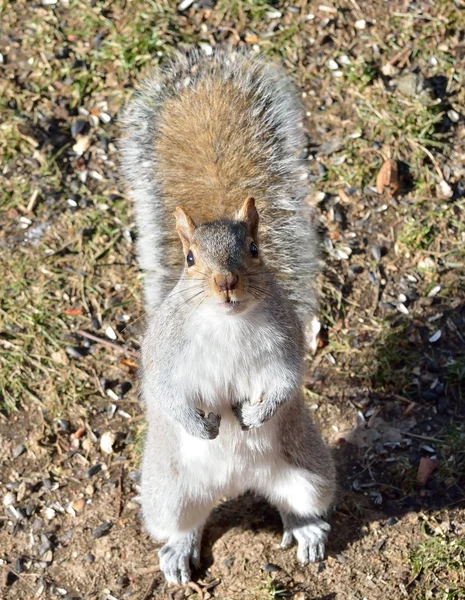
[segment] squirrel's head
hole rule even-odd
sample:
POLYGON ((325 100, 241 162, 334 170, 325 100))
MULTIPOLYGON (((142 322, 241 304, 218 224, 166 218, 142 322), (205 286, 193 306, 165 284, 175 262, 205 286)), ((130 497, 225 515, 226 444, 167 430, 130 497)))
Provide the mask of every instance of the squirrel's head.
POLYGON ((189 288, 190 295, 195 294, 193 301, 208 303, 229 314, 237 314, 249 308, 267 293, 268 279, 262 260, 257 239, 259 218, 254 199, 249 196, 238 212, 235 220, 222 220, 196 225, 180 206, 175 210, 176 228, 182 243, 185 259, 184 280, 189 280, 191 284, 189 288))

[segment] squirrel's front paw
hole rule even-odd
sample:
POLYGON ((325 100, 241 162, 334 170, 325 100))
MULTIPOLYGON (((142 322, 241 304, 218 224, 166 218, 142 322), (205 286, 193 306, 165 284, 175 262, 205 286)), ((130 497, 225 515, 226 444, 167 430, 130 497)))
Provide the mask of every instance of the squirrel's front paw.
POLYGON ((203 418, 205 425, 205 430, 207 434, 206 437, 208 439, 215 439, 219 434, 219 430, 221 419, 221 415, 217 415, 211 412, 203 418))
POLYGON ((256 404, 246 401, 243 404, 232 406, 232 410, 242 429, 244 431, 262 426, 265 421, 269 419, 272 415, 267 415, 262 405, 257 403, 256 404))

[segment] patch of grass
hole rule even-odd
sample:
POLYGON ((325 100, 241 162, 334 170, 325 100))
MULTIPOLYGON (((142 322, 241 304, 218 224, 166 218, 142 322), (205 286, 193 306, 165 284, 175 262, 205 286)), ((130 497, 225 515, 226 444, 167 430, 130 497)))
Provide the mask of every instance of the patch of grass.
POLYGON ((465 538, 436 535, 425 542, 418 545, 410 555, 410 559, 413 575, 412 587, 413 597, 417 600, 461 600, 465 599, 465 538))

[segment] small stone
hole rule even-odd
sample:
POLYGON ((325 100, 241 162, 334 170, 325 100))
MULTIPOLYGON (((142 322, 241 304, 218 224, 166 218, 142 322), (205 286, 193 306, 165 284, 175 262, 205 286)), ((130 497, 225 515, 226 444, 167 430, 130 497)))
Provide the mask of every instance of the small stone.
POLYGON ((115 442, 116 438, 116 435, 111 431, 106 431, 102 436, 100 440, 100 447, 103 452, 107 454, 111 454, 113 451, 113 446, 115 442))
POLYGON ((93 533, 93 537, 94 539, 98 539, 108 534, 111 529, 113 526, 113 522, 109 521, 104 521, 95 529, 93 533))
POLYGON ((230 557, 224 560, 223 561, 223 565, 227 568, 228 568, 232 567, 235 561, 235 557, 230 557))
POLYGON ((402 293, 398 295, 398 301, 402 303, 406 303, 408 299, 406 295, 402 293))
POLYGON ((416 97, 421 90, 423 78, 419 74, 415 73, 408 73, 398 79, 397 88, 399 92, 408 97, 416 97))
POLYGON ((78 498, 71 503, 72 509, 77 512, 79 512, 83 510, 85 506, 86 503, 84 498, 78 498))
POLYGON ((386 525, 391 526, 393 526, 398 523, 398 519, 395 517, 391 517, 387 520, 386 525))
POLYGON ((457 113, 454 109, 453 111, 452 109, 448 111, 447 114, 449 118, 452 122, 456 123, 459 121, 460 117, 459 113, 457 113))
POLYGON ((367 24, 365 20, 363 19, 359 19, 361 20, 357 20, 354 25, 356 29, 360 30, 364 30, 365 29, 367 24))
POLYGON ((52 508, 50 507, 46 507, 45 511, 44 509, 44 514, 45 516, 48 520, 52 520, 56 515, 56 511, 52 508))
POLYGON ((91 553, 87 553, 83 558, 85 561, 91 564, 95 562, 95 556, 91 553))
POLYGON ((53 554, 52 550, 47 550, 49 551, 45 552, 41 558, 43 562, 50 563, 53 561, 53 554))
POLYGON ((26 449, 24 445, 23 444, 19 444, 13 449, 12 454, 14 459, 15 459, 22 455, 26 449))
POLYGON ((439 193, 443 198, 448 199, 452 198, 453 194, 453 191, 451 187, 445 180, 441 180, 438 187, 439 191, 439 193))

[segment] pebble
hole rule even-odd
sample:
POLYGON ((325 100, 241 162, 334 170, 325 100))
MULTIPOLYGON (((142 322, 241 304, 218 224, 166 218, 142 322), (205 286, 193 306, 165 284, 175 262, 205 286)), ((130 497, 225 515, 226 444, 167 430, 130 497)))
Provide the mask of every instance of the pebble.
POLYGON ((111 431, 106 431, 102 436, 100 440, 100 446, 101 450, 107 454, 111 454, 113 451, 113 446, 115 442, 116 438, 116 435, 111 431))
POLYGON ((223 561, 223 565, 227 568, 229 568, 233 566, 235 559, 235 557, 230 557, 224 560, 223 561))
POLYGON ((439 192, 442 197, 446 199, 450 199, 453 195, 453 191, 450 185, 443 179, 439 184, 438 189, 439 187, 439 192))
POLYGON ((113 526, 113 522, 107 520, 103 522, 95 529, 93 533, 93 537, 94 539, 98 539, 108 534, 111 529, 113 526))
POLYGON ((52 550, 49 550, 45 552, 42 557, 41 556, 43 562, 50 563, 53 561, 53 554, 52 550))
POLYGON ((360 30, 364 30, 366 28, 366 24, 367 26, 366 20, 362 19, 358 20, 357 20, 354 25, 356 29, 360 30))
POLYGON ((460 117, 459 113, 457 113, 454 109, 453 111, 452 109, 448 111, 447 114, 449 118, 452 122, 456 123, 459 121, 460 117))
POLYGON ((45 516, 48 520, 52 520, 56 515, 56 511, 52 508, 50 507, 46 507, 45 511, 44 509, 44 514, 45 516))
POLYGON ((65 432, 69 432, 71 427, 71 424, 69 420, 63 419, 58 419, 57 422, 58 427, 60 430, 61 431, 65 432))
POLYGON ((85 502, 84 498, 78 498, 72 502, 71 506, 74 511, 79 512, 83 510, 85 506, 86 502, 85 502))
POLYGON ((94 563, 96 559, 95 560, 95 556, 91 553, 87 553, 83 558, 86 562, 90 563, 94 563))
POLYGON ((398 301, 402 303, 406 303, 408 299, 406 295, 402 293, 398 295, 398 301))

